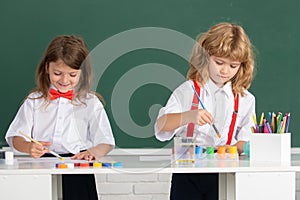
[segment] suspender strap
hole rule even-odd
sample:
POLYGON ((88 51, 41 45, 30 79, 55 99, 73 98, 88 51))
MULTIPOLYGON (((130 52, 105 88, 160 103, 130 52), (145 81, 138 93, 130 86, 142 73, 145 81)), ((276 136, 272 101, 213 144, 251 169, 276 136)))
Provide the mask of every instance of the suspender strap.
POLYGON ((238 94, 234 94, 234 111, 232 115, 232 119, 229 130, 228 135, 228 139, 226 143, 228 145, 232 144, 231 143, 232 138, 234 130, 235 125, 238 112, 239 102, 239 96, 238 94))
MULTIPOLYGON (((193 123, 189 123, 187 129, 187 137, 193 137, 193 135, 195 124, 193 123)), ((191 109, 192 110, 196 110, 198 109, 199 101, 195 93, 194 93, 191 109)), ((194 86, 195 89, 198 94, 200 95, 200 88, 196 82, 197 81, 193 80, 194 86)))
MULTIPOLYGON (((234 110, 232 115, 232 119, 229 130, 228 135, 228 139, 226 143, 228 145, 232 144, 231 143, 234 130, 237 116, 238 112, 239 104, 239 96, 238 94, 234 94, 234 110)), ((193 137, 193 135, 195 124, 193 123, 189 123, 187 129, 187 137, 193 137)), ((194 94, 193 98, 192 107, 191 105, 191 110, 195 110, 198 109, 199 100, 198 99, 196 95, 196 94, 194 94)), ((200 88, 196 82, 197 81, 193 80, 194 86, 198 95, 200 96, 200 88)))

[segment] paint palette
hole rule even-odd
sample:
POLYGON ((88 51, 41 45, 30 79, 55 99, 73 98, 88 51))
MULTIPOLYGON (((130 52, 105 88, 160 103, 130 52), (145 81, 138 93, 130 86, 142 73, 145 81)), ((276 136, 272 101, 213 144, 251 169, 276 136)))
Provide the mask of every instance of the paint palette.
POLYGON ((113 168, 121 167, 123 166, 122 162, 110 161, 108 162, 83 162, 65 163, 57 163, 55 164, 55 168, 62 169, 66 169, 66 168, 70 169, 79 168, 113 168))

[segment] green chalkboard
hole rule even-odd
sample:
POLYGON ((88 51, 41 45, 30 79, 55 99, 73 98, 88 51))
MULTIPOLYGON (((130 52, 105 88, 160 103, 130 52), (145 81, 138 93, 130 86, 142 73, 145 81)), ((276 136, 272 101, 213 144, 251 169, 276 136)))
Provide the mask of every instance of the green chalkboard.
POLYGON ((300 130, 296 125, 300 118, 299 114, 300 90, 297 89, 300 69, 298 62, 300 50, 300 28, 298 24, 300 3, 296 0, 290 0, 283 2, 254 0, 250 1, 238 0, 223 1, 205 0, 168 0, 158 1, 130 0, 126 1, 106 0, 96 0, 84 1, 80 0, 48 1, 21 1, 12 0, 1 2, 0 13, 0 45, 1 71, 0 86, 2 91, 0 101, 0 146, 6 146, 4 137, 7 129, 23 100, 30 90, 35 87, 34 75, 37 66, 47 45, 56 35, 67 34, 74 34, 82 36, 86 41, 90 51, 95 73, 94 89, 103 95, 106 102, 106 107, 116 140, 117 147, 126 148, 156 148, 165 147, 167 143, 158 142, 153 135, 153 126, 159 108, 165 104, 172 90, 183 81, 188 68, 187 60, 192 45, 191 41, 201 32, 205 31, 213 24, 224 21, 235 22, 243 26, 256 48, 257 74, 250 90, 256 97, 256 107, 257 113, 272 111, 291 112, 291 119, 290 130, 292 134, 292 147, 300 147, 300 130))

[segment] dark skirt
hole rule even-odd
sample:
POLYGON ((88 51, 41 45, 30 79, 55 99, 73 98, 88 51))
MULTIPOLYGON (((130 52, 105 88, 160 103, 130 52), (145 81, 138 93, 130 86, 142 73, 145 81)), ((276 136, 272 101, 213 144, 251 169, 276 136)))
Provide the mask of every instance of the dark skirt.
POLYGON ((62 177, 62 182, 63 200, 98 200, 98 198, 95 180, 94 174, 63 174, 62 177))
POLYGON ((170 196, 170 200, 186 200, 184 199, 193 200, 218 200, 219 185, 219 181, 218 173, 190 173, 182 174, 184 173, 181 173, 177 174, 173 174, 172 177, 171 189, 170 196))
MULTIPOLYGON (((96 186, 95 178, 94 174, 62 174, 62 186, 63 200, 98 200, 98 196, 96 186)), ((69 157, 73 156, 73 154, 63 154, 62 157, 69 157)), ((41 157, 53 157, 53 155, 51 154, 46 154, 41 157)))

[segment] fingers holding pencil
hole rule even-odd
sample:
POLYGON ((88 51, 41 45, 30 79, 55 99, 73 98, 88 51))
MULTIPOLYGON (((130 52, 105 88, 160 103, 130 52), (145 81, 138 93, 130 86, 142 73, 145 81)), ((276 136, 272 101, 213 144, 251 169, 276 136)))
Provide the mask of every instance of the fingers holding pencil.
MULTIPOLYGON (((28 153, 34 158, 39 158, 46 153, 49 153, 49 149, 44 146, 44 145, 42 146, 36 143, 32 142, 30 142, 29 145, 28 153)), ((40 143, 47 145, 48 145, 48 143, 42 142, 40 143)))

